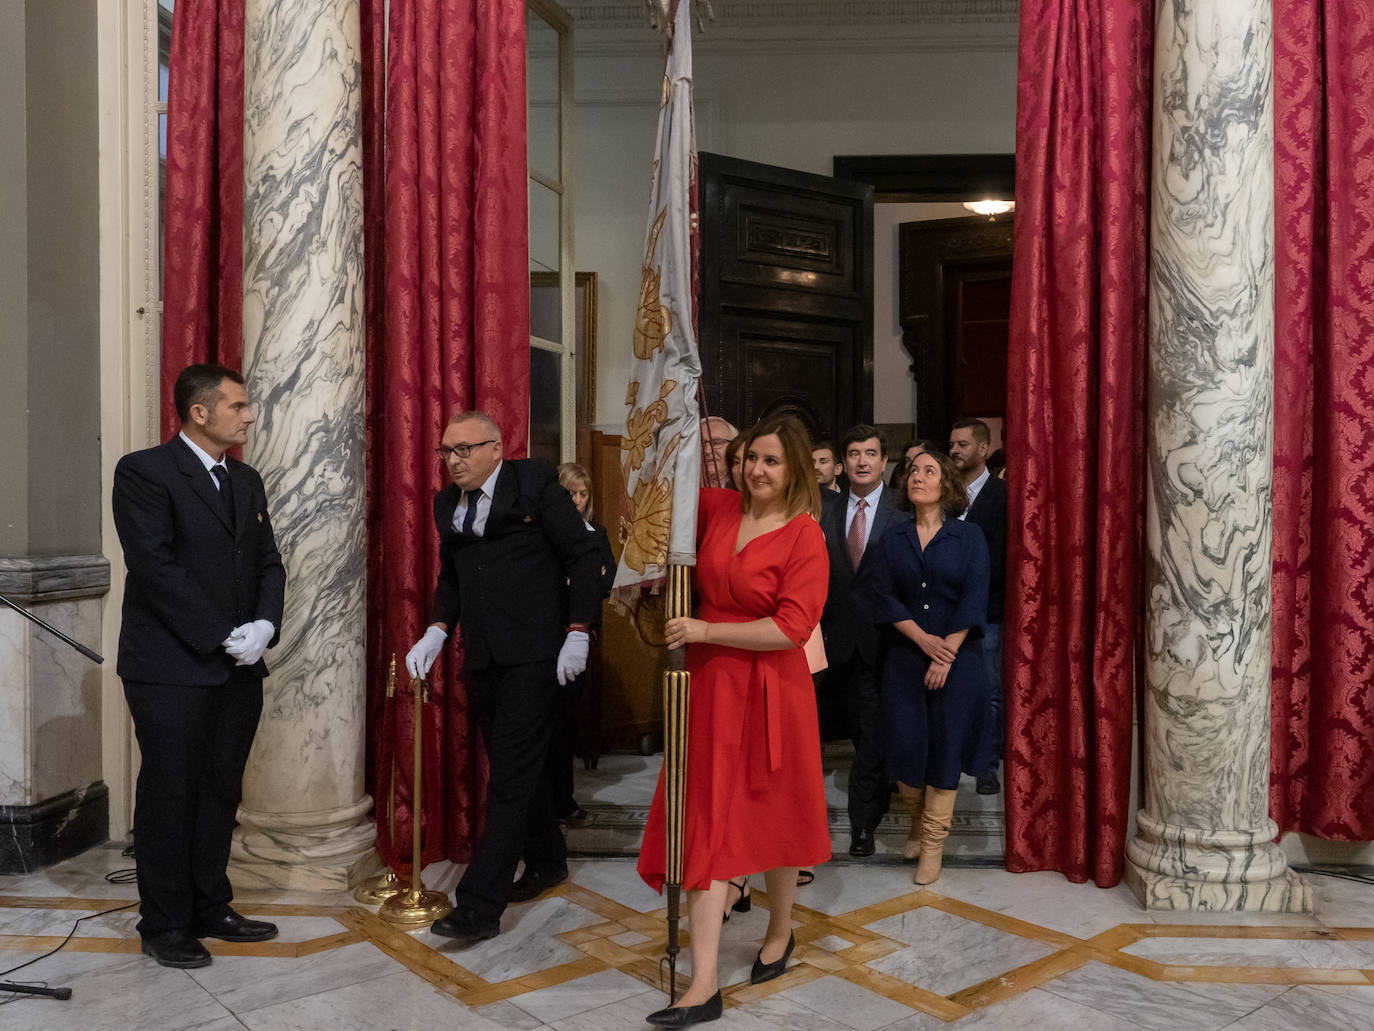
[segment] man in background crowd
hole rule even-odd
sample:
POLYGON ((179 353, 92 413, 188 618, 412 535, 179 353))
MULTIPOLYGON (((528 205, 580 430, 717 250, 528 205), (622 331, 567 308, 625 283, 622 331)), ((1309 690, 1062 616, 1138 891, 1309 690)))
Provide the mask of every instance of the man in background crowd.
POLYGON ((823 492, 822 524, 830 560, 828 595, 821 622, 828 663, 823 692, 829 699, 841 694, 846 703, 855 753, 850 772, 848 806, 851 829, 850 855, 862 857, 874 855, 874 831, 886 811, 890 793, 878 736, 880 714, 878 652, 878 634, 874 619, 873 575, 878 541, 896 513, 891 491, 884 490, 882 479, 886 466, 886 448, 876 427, 862 423, 845 432, 841 446, 849 490, 842 494, 823 492))
POLYGON ((816 443, 812 450, 813 465, 815 469, 819 486, 823 492, 840 493, 841 489, 836 481, 839 470, 839 462, 834 443, 828 440, 823 440, 816 443))
POLYGON ((738 435, 738 430, 726 420, 717 416, 710 416, 701 420, 700 429, 703 472, 701 483, 702 487, 729 487, 729 467, 726 455, 726 450, 731 441, 738 435))
POLYGON ((1006 553, 1006 483, 991 474, 986 464, 990 448, 990 433, 987 424, 977 419, 961 419, 954 424, 950 434, 949 453, 967 492, 969 507, 960 518, 978 525, 986 538, 990 562, 988 610, 981 643, 989 685, 989 704, 986 724, 988 736, 983 752, 991 757, 989 768, 977 776, 978 794, 995 794, 1001 789, 996 769, 1003 745, 1003 704, 1001 662, 1001 634, 1004 604, 1006 553))

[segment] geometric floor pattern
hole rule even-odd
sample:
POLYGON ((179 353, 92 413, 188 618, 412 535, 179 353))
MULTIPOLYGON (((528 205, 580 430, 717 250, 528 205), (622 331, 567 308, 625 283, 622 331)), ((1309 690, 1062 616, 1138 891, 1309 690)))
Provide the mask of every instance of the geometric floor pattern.
MULTIPOLYGON (((733 916, 721 943, 727 1013, 719 1028, 805 1028, 826 1031, 1028 1028, 1172 1028, 1374 1028, 1374 899, 1366 886, 1315 878, 1317 917, 1250 917, 1180 914, 1177 922, 1136 909, 1126 893, 1070 884, 1054 876, 950 869, 931 890, 911 890, 908 867, 823 866, 794 911, 797 951, 785 975, 764 985, 749 985, 746 973, 766 921, 767 895, 756 889, 752 912, 733 916)), ((0 1026, 20 1028, 197 1028, 203 1031, 436 1027, 537 1029, 640 1028, 646 1013, 664 1004, 659 961, 666 940, 661 900, 638 883, 631 863, 589 860, 576 864, 572 880, 532 903, 510 907, 500 937, 459 952, 424 931, 403 934, 348 900, 241 898, 241 911, 280 923, 282 938, 258 945, 207 942, 217 962, 199 971, 170 971, 141 956, 131 911, 87 922, 61 953, 13 977, 39 977, 74 988, 71 1002, 19 998, 0 1007, 0 1026)), ((76 916, 122 905, 131 897, 129 887, 69 896, 74 877, 0 878, 0 970, 59 944, 76 916)), ((684 949, 680 981, 691 971, 684 949)))

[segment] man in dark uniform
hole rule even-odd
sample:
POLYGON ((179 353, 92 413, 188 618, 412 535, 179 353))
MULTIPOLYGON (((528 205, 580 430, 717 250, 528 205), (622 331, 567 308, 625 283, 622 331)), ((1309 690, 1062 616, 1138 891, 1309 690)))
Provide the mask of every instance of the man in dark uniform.
POLYGON ((991 765, 977 773, 976 789, 979 794, 997 794, 1001 788, 997 768, 1003 747, 1004 726, 1001 663, 1001 634, 1005 592, 1007 491, 1005 482, 991 474, 986 464, 991 441, 989 427, 982 420, 967 418, 955 422, 950 435, 949 452, 967 493, 969 507, 959 518, 978 525, 983 532, 990 553, 988 609, 979 646, 983 654, 989 685, 986 740, 981 750, 991 765))
POLYGON ((226 870, 242 777, 262 706, 263 652, 277 641, 283 610, 285 571, 275 543, 262 480, 253 468, 225 454, 228 448, 244 444, 254 419, 240 374, 218 365, 192 365, 180 373, 173 392, 182 431, 162 445, 123 456, 114 471, 113 514, 127 569, 117 661, 141 753, 133 822, 143 950, 164 966, 186 968, 208 965, 212 958, 198 938, 213 937, 228 941, 262 941, 277 935, 274 924, 242 918, 230 908, 232 893, 226 870))
POLYGON ((551 467, 533 460, 502 460, 501 430, 480 411, 454 415, 443 435, 439 451, 453 482, 435 496, 434 511, 441 544, 440 571, 434 594, 431 625, 405 658, 411 676, 425 676, 455 624, 462 627, 467 690, 475 708, 490 766, 483 832, 470 863, 457 887, 455 910, 432 925, 432 930, 467 946, 500 933, 499 919, 508 902, 528 901, 567 878, 566 847, 557 822, 553 785, 546 762, 557 709, 556 692, 586 669, 590 627, 601 608, 601 557, 572 500, 551 467), (522 853, 526 869, 519 880, 511 883, 522 853))
POLYGON ((875 853, 874 832, 887 809, 890 789, 878 740, 880 713, 877 627, 874 621, 873 573, 875 546, 898 512, 891 492, 883 488, 886 447, 876 426, 860 424, 847 431, 841 443, 841 458, 850 489, 841 495, 822 491, 823 505, 821 520, 830 559, 828 594, 821 623, 829 666, 824 687, 826 695, 841 693, 846 701, 855 753, 849 776, 848 806, 851 826, 850 855, 862 857, 875 853))

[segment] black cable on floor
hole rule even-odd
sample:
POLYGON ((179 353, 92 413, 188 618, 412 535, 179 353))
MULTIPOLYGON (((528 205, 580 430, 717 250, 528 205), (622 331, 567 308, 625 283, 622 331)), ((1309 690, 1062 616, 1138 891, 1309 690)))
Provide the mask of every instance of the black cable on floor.
POLYGON ((1290 865, 1290 869, 1302 874, 1313 874, 1335 878, 1349 880, 1365 884, 1374 885, 1374 877, 1351 873, 1319 868, 1312 866, 1304 866, 1290 865))
MULTIPOLYGON (((75 935, 82 922, 129 909, 138 905, 138 901, 134 900, 124 905, 81 917, 75 920, 71 929, 61 943, 49 951, 25 962, 0 972, 0 980, 10 974, 50 957, 65 947, 75 935)), ((108 882, 114 884, 132 883, 136 881, 136 868, 122 868, 107 873, 104 878, 108 882)), ((24 997, 18 994, 12 994, 0 1004, 4 1005, 24 997)), ((30 986, 47 987, 47 981, 17 983, 30 986)), ((129 857, 133 856, 133 846, 128 846, 121 852, 122 856, 129 857)))

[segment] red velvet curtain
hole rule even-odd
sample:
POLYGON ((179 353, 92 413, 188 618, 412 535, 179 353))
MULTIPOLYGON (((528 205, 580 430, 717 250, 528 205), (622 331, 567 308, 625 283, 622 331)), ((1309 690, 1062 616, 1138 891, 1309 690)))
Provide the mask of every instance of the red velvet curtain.
POLYGON ((1374 6, 1347 0, 1275 0, 1276 332, 1275 374, 1273 684, 1271 812, 1281 828, 1344 840, 1374 840, 1374 495, 1374 60, 1374 6))
POLYGON ((1009 581, 1004 636, 1007 738, 1006 782, 1006 864, 1009 871, 1058 870, 1072 880, 1112 885, 1121 877, 1128 815, 1133 709, 1141 635, 1140 574, 1142 566, 1144 399, 1147 316, 1148 204, 1153 14, 1150 0, 1022 0, 1019 47, 1015 232, 1009 360, 1009 581))
POLYGON ((174 9, 169 70, 164 235, 163 313, 161 353, 161 427, 164 440, 178 429, 172 390, 177 374, 189 363, 212 361, 239 368, 243 353, 241 322, 242 296, 244 0, 178 0, 174 9))
MULTIPOLYGON (((403 655, 423 631, 438 567, 438 542, 432 514, 433 495, 446 481, 435 451, 448 416, 461 409, 481 408, 502 427, 506 457, 522 457, 528 433, 529 291, 526 201, 524 6, 521 0, 390 0, 389 35, 382 32, 383 0, 364 0, 364 167, 371 180, 364 193, 368 283, 368 770, 374 792, 391 766, 391 741, 381 736, 387 668, 394 653, 404 678, 403 655)), ((460 656, 449 650, 430 673, 438 711, 437 750, 443 772, 425 787, 428 858, 468 859, 478 828, 486 765, 462 685, 460 656)), ((409 715, 398 712, 401 766, 409 766, 409 715)), ((386 799, 378 797, 379 839, 389 839, 386 799)), ((410 813, 403 799, 397 810, 402 840, 408 840, 410 813)))

